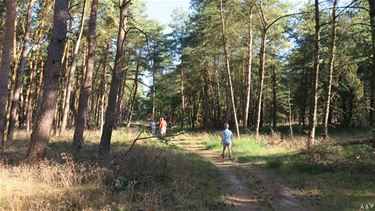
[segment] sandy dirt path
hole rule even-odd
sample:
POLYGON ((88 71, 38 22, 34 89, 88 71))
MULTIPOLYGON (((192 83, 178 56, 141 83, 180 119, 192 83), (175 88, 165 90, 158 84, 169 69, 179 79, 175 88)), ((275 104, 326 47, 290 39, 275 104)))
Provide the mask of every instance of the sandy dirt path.
POLYGON ((175 142, 175 144, 183 148, 198 154, 210 160, 223 175, 229 186, 228 187, 227 193, 224 197, 224 202, 235 210, 284 210, 291 211, 310 210, 293 194, 293 190, 286 184, 279 180, 269 171, 260 169, 249 164, 238 164, 232 160, 224 159, 220 158, 220 153, 210 151, 205 149, 205 144, 201 141, 194 141, 193 145, 186 140, 180 140, 175 142), (253 189, 249 189, 249 185, 244 181, 253 180, 252 182, 257 184, 253 189))

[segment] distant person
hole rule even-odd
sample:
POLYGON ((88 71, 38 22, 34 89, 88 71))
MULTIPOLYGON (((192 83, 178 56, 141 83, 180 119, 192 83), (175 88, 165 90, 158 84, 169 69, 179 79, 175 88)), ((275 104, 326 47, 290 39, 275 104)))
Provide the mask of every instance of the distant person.
POLYGON ((163 119, 165 118, 160 118, 159 124, 160 130, 161 135, 163 136, 166 134, 167 126, 167 122, 163 119))
POLYGON ((170 119, 169 118, 168 125, 168 129, 170 130, 172 128, 173 124, 172 120, 170 119))
POLYGON ((152 119, 150 123, 150 126, 151 132, 154 136, 156 132, 156 123, 154 119, 152 119))
POLYGON ((228 149, 229 156, 229 160, 231 158, 232 150, 231 148, 232 142, 233 133, 232 132, 229 128, 229 124, 225 123, 224 126, 224 131, 222 131, 222 140, 223 150, 221 155, 223 159, 225 156, 225 150, 228 149))

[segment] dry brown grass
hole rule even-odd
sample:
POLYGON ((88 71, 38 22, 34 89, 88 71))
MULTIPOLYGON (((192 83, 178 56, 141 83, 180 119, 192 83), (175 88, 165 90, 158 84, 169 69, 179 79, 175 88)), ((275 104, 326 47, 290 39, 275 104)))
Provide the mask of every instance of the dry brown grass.
POLYGON ((87 163, 83 163, 77 164, 69 154, 62 154, 63 163, 58 163, 52 160, 45 160, 36 164, 32 165, 24 163, 16 166, 6 165, 0 166, 0 189, 0 207, 5 210, 46 209, 53 209, 83 207, 85 202, 82 198, 87 197, 92 197, 94 190, 100 187, 106 175, 111 172, 107 169, 87 163), (52 201, 58 202, 60 203, 52 203, 52 201))
POLYGON ((113 156, 117 156, 116 164, 108 168, 104 166, 102 161, 97 158, 98 143, 100 139, 100 133, 96 131, 90 131, 85 134, 85 145, 80 154, 75 154, 71 147, 71 131, 61 137, 53 136, 48 147, 46 160, 33 165, 22 162, 27 151, 28 141, 23 132, 17 134, 17 139, 12 145, 7 145, 5 150, 0 156, 8 158, 8 163, 0 166, 0 210, 136 210, 140 209, 144 210, 203 209, 209 209, 216 206, 220 200, 221 190, 217 188, 220 177, 210 163, 200 157, 186 152, 171 145, 167 145, 156 139, 139 141, 133 149, 127 156, 123 156, 132 140, 139 133, 117 129, 113 134, 111 151, 113 156))

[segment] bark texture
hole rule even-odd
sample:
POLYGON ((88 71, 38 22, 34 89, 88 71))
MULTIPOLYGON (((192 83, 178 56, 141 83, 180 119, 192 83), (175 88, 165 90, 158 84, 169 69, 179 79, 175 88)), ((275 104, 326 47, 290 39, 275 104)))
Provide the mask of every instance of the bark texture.
POLYGON ((315 31, 314 52, 315 56, 314 61, 314 65, 312 77, 312 97, 310 113, 309 124, 310 129, 309 130, 309 134, 307 142, 307 148, 311 148, 310 147, 312 143, 315 139, 315 131, 317 123, 317 118, 318 96, 318 88, 319 82, 320 60, 320 32, 319 1, 315 0, 315 31))
POLYGON ((86 70, 85 74, 84 81, 81 88, 79 102, 78 111, 76 119, 76 126, 74 134, 73 143, 74 148, 78 150, 82 147, 83 143, 83 134, 86 121, 87 118, 88 102, 91 91, 92 81, 94 68, 95 58, 96 36, 96 30, 97 12, 99 0, 93 0, 91 9, 87 39, 88 41, 88 54, 86 58, 86 70))
POLYGON ((5 132, 6 122, 6 117, 8 93, 8 84, 9 76, 12 60, 13 53, 14 47, 15 29, 17 9, 17 0, 6 0, 6 13, 4 33, 2 41, 2 48, 0 72, 0 134, 1 148, 3 148, 5 132))
POLYGON ((42 90, 43 91, 41 102, 38 109, 37 119, 33 129, 27 155, 27 159, 30 161, 36 161, 42 159, 45 155, 50 135, 56 107, 58 90, 58 85, 61 68, 61 61, 63 56, 66 39, 67 29, 67 20, 69 16, 68 11, 68 0, 56 0, 55 2, 52 35, 51 41, 48 48, 46 67, 44 74, 44 80, 42 90))
POLYGON ((116 111, 117 99, 118 90, 121 82, 121 74, 123 66, 124 58, 124 48, 125 42, 126 28, 128 16, 128 7, 131 0, 124 0, 120 8, 120 19, 118 35, 117 42, 117 48, 115 58, 115 65, 112 74, 112 78, 108 100, 107 108, 105 114, 105 121, 103 127, 102 135, 100 140, 99 153, 101 157, 108 157, 110 153, 110 144, 112 133, 113 128, 117 115, 118 111, 116 111))

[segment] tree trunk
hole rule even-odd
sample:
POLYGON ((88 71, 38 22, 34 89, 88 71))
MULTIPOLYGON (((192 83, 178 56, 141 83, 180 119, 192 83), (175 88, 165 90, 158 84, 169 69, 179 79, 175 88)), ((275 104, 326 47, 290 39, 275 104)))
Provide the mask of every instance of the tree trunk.
POLYGON ((291 138, 293 138, 293 134, 292 119, 292 115, 291 100, 292 100, 291 97, 291 92, 289 87, 288 98, 288 112, 289 116, 288 114, 289 118, 288 120, 289 126, 289 134, 291 138))
POLYGON ((38 62, 39 51, 38 51, 32 63, 30 63, 30 80, 28 92, 28 97, 26 107, 26 128, 27 134, 30 134, 31 128, 32 116, 34 97, 34 92, 35 86, 34 79, 37 72, 37 68, 38 62))
POLYGON ((64 51, 64 46, 66 41, 68 12, 68 0, 55 0, 54 17, 51 42, 48 49, 46 68, 44 72, 43 94, 37 116, 36 124, 34 125, 27 155, 27 159, 30 161, 36 161, 42 159, 45 155, 48 143, 55 111, 57 98, 58 84, 61 68, 61 61, 64 51))
POLYGON ((223 12, 223 0, 220 0, 220 12, 222 27, 222 34, 224 51, 226 67, 227 77, 230 94, 231 105, 234 117, 236 131, 237 137, 240 137, 240 135, 237 117, 237 113, 235 104, 234 93, 233 89, 231 72, 230 61, 230 57, 229 52, 230 54, 227 44, 227 38, 225 28, 225 18, 223 12))
POLYGON ((184 128, 185 114, 185 104, 184 87, 184 68, 183 63, 181 63, 180 74, 181 80, 180 84, 181 94, 181 103, 182 107, 181 110, 182 108, 181 115, 181 124, 180 128, 182 129, 184 128))
MULTIPOLYGON (((120 78, 120 82, 118 90, 117 98, 116 109, 118 112, 114 125, 114 129, 118 128, 117 127, 122 125, 123 117, 123 100, 126 87, 126 80, 128 68, 128 65, 126 65, 126 68, 122 68, 125 70, 121 71, 120 78)), ((125 108, 128 110, 129 112, 129 108, 125 108)), ((125 55, 124 56, 125 58, 125 55)))
POLYGON ((216 107, 216 118, 217 124, 214 126, 219 127, 220 127, 222 122, 221 109, 221 105, 220 100, 221 96, 220 89, 220 77, 219 68, 216 62, 215 57, 214 58, 214 62, 213 60, 214 65, 215 77, 214 75, 215 81, 215 86, 214 84, 215 89, 216 107))
POLYGON ((132 119, 133 113, 136 103, 137 98, 138 84, 139 71, 140 65, 140 55, 138 55, 137 60, 136 70, 134 78, 133 91, 132 99, 130 100, 128 108, 129 112, 127 120, 127 127, 130 127, 132 119))
POLYGON ((246 84, 245 97, 246 97, 244 110, 243 113, 244 114, 243 119, 243 129, 244 133, 247 133, 248 125, 249 109, 250 105, 251 95, 252 65, 252 47, 253 43, 252 18, 252 13, 254 2, 253 0, 250 0, 249 3, 248 25, 248 33, 247 54, 247 65, 246 84))
POLYGON ((155 61, 153 61, 152 74, 152 119, 155 119, 156 101, 156 74, 155 61))
POLYGON ((303 69, 303 71, 301 81, 301 92, 303 92, 302 100, 301 104, 299 118, 300 116, 300 133, 302 133, 303 126, 304 128, 306 124, 305 121, 307 100, 308 92, 307 87, 308 81, 307 77, 308 78, 307 74, 308 74, 306 69, 303 69))
POLYGON ((80 24, 79 32, 75 45, 73 54, 72 63, 68 71, 68 75, 65 89, 66 93, 63 105, 64 105, 62 121, 59 133, 60 135, 64 133, 66 128, 69 114, 70 106, 70 100, 72 93, 72 85, 74 82, 74 78, 77 64, 79 57, 79 50, 83 32, 85 19, 85 11, 87 0, 84 0, 80 24))
POLYGON ((100 115, 100 131, 103 131, 104 125, 105 111, 104 113, 105 109, 105 95, 104 93, 101 97, 100 115))
POLYGON ((105 157, 109 156, 110 150, 110 144, 114 122, 116 119, 118 111, 116 111, 117 96, 121 77, 121 73, 123 65, 124 53, 125 37, 126 27, 128 16, 128 7, 131 0, 124 0, 120 8, 120 18, 118 35, 117 42, 117 49, 115 59, 115 64, 114 69, 112 73, 112 78, 108 100, 108 103, 105 116, 105 122, 103 128, 99 149, 99 153, 101 157, 105 157))
POLYGON ((207 78, 209 73, 208 72, 208 67, 206 66, 201 74, 202 91, 201 89, 202 95, 201 94, 202 100, 202 107, 203 115, 202 117, 203 121, 203 125, 204 129, 207 129, 208 127, 208 116, 209 110, 208 112, 209 106, 209 102, 208 87, 208 83, 207 78))
POLYGON ((99 117, 100 123, 99 122, 100 127, 100 131, 103 131, 104 121, 105 102, 106 88, 106 73, 108 57, 109 47, 110 49, 110 44, 108 43, 106 47, 106 50, 104 55, 103 68, 102 77, 101 75, 102 80, 100 82, 100 119, 99 117))
POLYGON ((272 91, 272 124, 273 129, 276 129, 277 125, 277 97, 276 93, 277 85, 276 70, 276 66, 273 66, 272 69, 272 84, 273 82, 272 91))
POLYGON ((3 38, 2 43, 2 49, 0 73, 0 133, 1 149, 3 149, 6 122, 6 118, 8 91, 8 83, 10 68, 12 62, 12 58, 14 46, 14 42, 13 41, 15 37, 15 29, 17 10, 17 0, 6 0, 6 5, 7 7, 5 17, 5 25, 3 38))
POLYGON ((264 85, 265 65, 265 61, 266 53, 265 55, 266 41, 266 32, 264 29, 261 36, 260 58, 259 65, 260 63, 259 72, 259 82, 258 99, 257 104, 258 102, 257 109, 257 113, 255 133, 255 137, 258 138, 259 134, 260 126, 261 122, 262 110, 263 87, 264 85))
POLYGON ((262 28, 261 35, 261 41, 259 63, 259 84, 258 99, 257 104, 258 102, 257 109, 257 115, 255 129, 255 138, 257 139, 259 135, 259 130, 262 123, 262 109, 263 105, 262 101, 263 95, 264 77, 265 73, 266 45, 267 25, 267 23, 263 8, 262 2, 260 2, 260 11, 262 28))
POLYGON ((86 58, 86 70, 83 84, 81 87, 81 92, 80 96, 79 101, 78 111, 76 119, 76 126, 74 134, 73 143, 73 147, 78 150, 82 147, 83 141, 83 134, 86 121, 87 115, 88 102, 91 91, 93 71, 94 69, 95 58, 96 36, 96 31, 97 9, 99 0, 93 0, 91 10, 89 22, 88 33, 87 37, 88 47, 88 54, 86 58))
POLYGON ((22 79, 23 74, 31 47, 30 38, 31 27, 32 15, 32 11, 35 0, 30 0, 29 2, 27 14, 26 19, 26 27, 24 37, 24 42, 22 50, 21 56, 16 74, 16 80, 13 94, 13 98, 10 111, 10 116, 7 136, 7 140, 11 143, 13 139, 14 126, 17 120, 17 110, 19 106, 20 94, 22 87, 22 79))
MULTIPOLYGON (((375 103, 375 2, 372 0, 368 0, 369 4, 369 11, 371 27, 372 43, 372 78, 371 83, 372 85, 370 89, 372 100, 371 98, 372 103, 371 103, 373 107, 375 103)), ((373 135, 375 139, 375 122, 374 107, 370 108, 373 112, 372 119, 370 120, 372 123, 373 131, 373 135)))
POLYGON ((336 40, 336 12, 337 0, 334 0, 333 3, 332 13, 332 17, 331 40, 330 52, 329 65, 328 77, 327 92, 326 103, 324 117, 324 132, 323 137, 326 138, 328 137, 328 125, 330 108, 332 91, 333 75, 335 58, 336 40))
POLYGON ((307 143, 307 148, 310 148, 311 143, 315 140, 315 131, 317 123, 317 115, 318 91, 319 77, 320 55, 320 27, 319 6, 319 0, 315 0, 315 53, 314 66, 312 80, 312 86, 313 84, 312 91, 312 98, 309 122, 310 129, 309 131, 309 135, 307 143))

